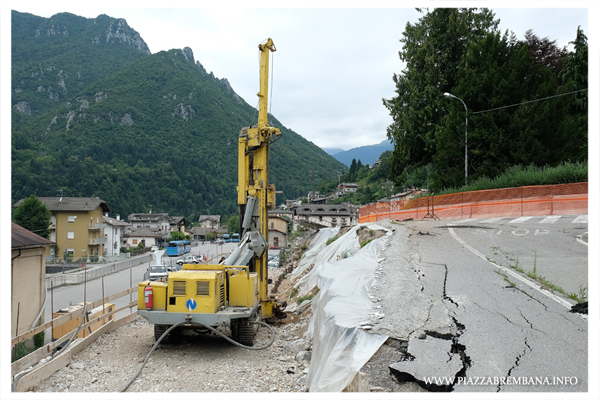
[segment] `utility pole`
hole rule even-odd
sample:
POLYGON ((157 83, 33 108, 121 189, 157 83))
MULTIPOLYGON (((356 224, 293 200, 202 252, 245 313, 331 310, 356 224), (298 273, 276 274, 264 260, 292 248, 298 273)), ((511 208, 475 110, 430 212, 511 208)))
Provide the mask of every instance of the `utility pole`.
MULTIPOLYGON (((315 193, 315 184, 316 170, 311 170, 310 173, 312 180, 312 200, 314 200, 316 196, 315 193)), ((309 197, 309 204, 311 200, 309 197)))

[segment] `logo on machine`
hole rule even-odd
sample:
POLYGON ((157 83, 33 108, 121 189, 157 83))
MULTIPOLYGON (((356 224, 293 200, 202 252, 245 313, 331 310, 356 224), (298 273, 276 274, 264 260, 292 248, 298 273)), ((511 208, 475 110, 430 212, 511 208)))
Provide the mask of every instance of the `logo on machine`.
POLYGON ((195 309, 197 304, 195 300, 194 299, 190 299, 186 302, 186 306, 189 311, 191 311, 195 309))

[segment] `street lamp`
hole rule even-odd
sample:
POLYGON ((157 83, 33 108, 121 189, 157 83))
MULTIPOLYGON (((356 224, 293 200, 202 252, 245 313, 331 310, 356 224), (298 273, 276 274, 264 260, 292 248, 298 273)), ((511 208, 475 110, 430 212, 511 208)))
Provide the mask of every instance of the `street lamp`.
POLYGON ((463 104, 465 108, 465 186, 467 183, 467 136, 468 116, 467 112, 467 107, 463 100, 447 92, 443 94, 445 95, 443 96, 453 98, 460 100, 463 104))

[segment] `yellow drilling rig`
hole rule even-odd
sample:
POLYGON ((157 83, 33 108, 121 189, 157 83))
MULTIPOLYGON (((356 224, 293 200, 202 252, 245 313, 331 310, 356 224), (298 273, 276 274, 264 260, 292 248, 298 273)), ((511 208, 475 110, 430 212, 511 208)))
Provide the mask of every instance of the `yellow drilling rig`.
POLYGON ((138 283, 138 314, 154 325, 154 334, 157 341, 176 324, 181 328, 196 329, 200 328, 209 329, 225 325, 230 327, 231 339, 243 345, 253 346, 259 320, 284 316, 279 309, 284 305, 276 303, 268 293, 268 210, 275 207, 275 186, 269 183, 269 145, 282 136, 279 129, 269 126, 267 113, 268 93, 269 54, 277 49, 270 38, 258 46, 260 53, 259 123, 242 129, 239 135, 238 158, 238 202, 240 210, 241 239, 237 248, 221 263, 212 265, 198 264, 184 264, 182 270, 169 273, 167 282, 145 281, 138 283))

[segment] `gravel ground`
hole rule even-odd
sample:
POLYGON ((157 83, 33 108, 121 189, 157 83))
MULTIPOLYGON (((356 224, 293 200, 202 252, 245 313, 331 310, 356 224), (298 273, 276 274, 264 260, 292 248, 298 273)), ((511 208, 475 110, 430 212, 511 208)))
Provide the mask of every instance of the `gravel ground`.
MULTIPOLYGON (((308 361, 297 361, 298 343, 308 346, 308 341, 299 340, 306 329, 309 314, 298 318, 299 322, 275 326, 276 340, 272 346, 264 350, 253 351, 236 346, 218 336, 187 331, 179 334, 175 343, 166 345, 160 344, 154 352, 137 380, 129 387, 128 392, 300 392, 307 391, 304 381, 308 368, 308 361)), ((141 317, 134 322, 102 336, 87 348, 74 356, 70 364, 34 388, 32 392, 118 392, 126 385, 139 369, 143 361, 154 344, 153 326, 141 317)), ((266 344, 270 339, 270 332, 264 327, 258 331, 256 345, 266 344)), ((226 327, 222 333, 229 333, 226 327)))
MULTIPOLYGON (((136 381, 128 388, 128 392, 307 392, 305 381, 310 363, 311 343, 303 338, 312 314, 309 306, 302 314, 289 313, 285 319, 273 326, 277 337, 272 346, 264 350, 255 351, 241 348, 216 335, 188 331, 178 334, 173 344, 159 344, 136 381)), ((123 389, 138 370, 155 342, 153 328, 145 319, 141 318, 99 338, 87 348, 74 356, 70 364, 33 388, 32 392, 117 392, 123 389)), ((394 392, 423 391, 414 383, 400 383, 390 374, 389 365, 399 361, 405 354, 407 340, 401 335, 394 339, 390 338, 361 370, 368 389, 373 392, 394 392)), ((302 252, 301 247, 314 236, 308 231, 304 236, 296 239, 286 265, 280 269, 269 268, 269 276, 274 282, 269 288, 279 301, 287 300, 288 304, 294 304, 295 298, 288 298, 294 283, 289 278, 290 272, 298 265, 302 252)), ((411 252, 401 254, 408 233, 403 227, 389 223, 382 223, 386 228, 397 230, 392 238, 393 245, 381 255, 387 259, 377 277, 378 285, 386 287, 390 265, 414 256, 411 252)), ((391 308, 378 328, 383 333, 396 330, 401 323, 391 308)), ((257 335, 256 346, 270 342, 270 331, 262 326, 257 335)), ((373 294, 384 297, 394 297, 375 289, 373 294)), ((222 328, 223 333, 229 337, 229 328, 222 328)), ((411 316, 419 321, 421 314, 411 316)), ((406 291, 411 292, 416 289, 409 286, 406 291)))

